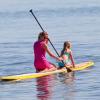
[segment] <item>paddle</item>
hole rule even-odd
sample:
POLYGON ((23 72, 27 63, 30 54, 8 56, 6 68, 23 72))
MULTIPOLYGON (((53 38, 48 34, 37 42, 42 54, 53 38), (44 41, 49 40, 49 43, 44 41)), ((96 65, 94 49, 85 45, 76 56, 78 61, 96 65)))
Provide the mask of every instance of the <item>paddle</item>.
MULTIPOLYGON (((32 10, 31 8, 30 12, 33 16, 42 30, 44 32, 45 32, 41 25, 37 19, 35 15, 32 10)), ((55 51, 58 56, 59 58, 60 56, 59 54, 52 43, 50 39, 48 39, 51 45, 55 51)), ((72 71, 70 68, 66 67, 67 71, 70 72, 72 71)), ((66 66, 63 60, 62 62, 64 63, 64 66, 66 66)))

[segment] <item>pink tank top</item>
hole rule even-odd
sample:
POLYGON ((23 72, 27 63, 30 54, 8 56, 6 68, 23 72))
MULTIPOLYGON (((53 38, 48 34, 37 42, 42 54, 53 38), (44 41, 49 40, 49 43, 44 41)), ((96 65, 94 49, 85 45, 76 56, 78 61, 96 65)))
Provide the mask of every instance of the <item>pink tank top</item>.
POLYGON ((47 60, 45 54, 46 56, 46 51, 43 46, 45 46, 43 45, 47 42, 43 41, 36 41, 34 44, 34 63, 36 70, 40 71, 45 69, 46 68, 50 69, 48 68, 50 68, 50 64, 47 60))

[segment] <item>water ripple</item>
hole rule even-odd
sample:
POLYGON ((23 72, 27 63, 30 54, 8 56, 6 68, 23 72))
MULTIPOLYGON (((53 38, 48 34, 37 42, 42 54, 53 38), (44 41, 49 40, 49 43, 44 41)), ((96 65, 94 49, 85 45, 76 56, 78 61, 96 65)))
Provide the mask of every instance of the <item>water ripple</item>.
MULTIPOLYGON (((36 11, 32 10, 36 13, 37 13, 38 16, 58 16, 56 17, 60 16, 58 17, 63 16, 69 16, 73 15, 77 16, 80 15, 81 16, 86 15, 90 15, 88 16, 93 15, 97 15, 95 16, 100 15, 100 7, 98 6, 87 6, 85 7, 73 7, 65 8, 51 9, 44 9, 34 10, 36 11)), ((4 17, 9 18, 7 17, 21 18, 29 16, 29 11, 16 11, 14 12, 0 12, 0 17, 4 17)))

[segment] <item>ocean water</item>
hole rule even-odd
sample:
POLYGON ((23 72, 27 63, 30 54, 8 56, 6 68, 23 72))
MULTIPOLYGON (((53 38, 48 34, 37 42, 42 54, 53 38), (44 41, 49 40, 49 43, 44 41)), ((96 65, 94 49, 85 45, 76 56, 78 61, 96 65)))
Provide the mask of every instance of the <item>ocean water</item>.
MULTIPOLYGON (((71 41, 74 58, 76 63, 78 63, 91 60, 94 61, 95 65, 83 71, 72 73, 68 76, 69 75, 53 75, 36 79, 34 79, 18 82, 10 83, 0 82, 0 100, 87 100, 99 100, 100 96, 100 77, 99 79, 100 73, 100 50, 99 52, 100 46, 100 27, 99 29, 100 23, 100 0, 60 0, 62 1, 54 0, 12 0, 0 0, 0 76, 9 75, 13 75, 27 73, 35 72, 33 62, 34 58, 33 51, 33 44, 37 39, 38 34, 41 30, 33 17, 28 10, 32 9, 45 31, 47 31, 52 42, 59 54, 63 46, 63 42, 67 40, 71 41)), ((47 55, 48 60, 56 64, 58 63, 53 59, 52 59, 47 55)), ((49 43, 49 47, 52 52, 56 54, 49 43)))

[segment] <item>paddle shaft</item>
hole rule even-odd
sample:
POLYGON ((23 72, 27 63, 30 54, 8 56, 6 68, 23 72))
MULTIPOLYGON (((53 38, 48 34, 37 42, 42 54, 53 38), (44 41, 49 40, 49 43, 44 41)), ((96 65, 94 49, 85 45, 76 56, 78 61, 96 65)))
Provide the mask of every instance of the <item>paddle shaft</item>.
MULTIPOLYGON (((45 32, 43 28, 36 17, 32 10, 32 8, 30 11, 33 16, 37 22, 43 32, 45 32)), ((51 45, 55 51, 58 56, 60 57, 60 56, 56 49, 52 43, 50 39, 48 39, 51 45)), ((71 69, 66 67, 67 71, 68 69, 70 73, 71 69)), ((62 61, 64 64, 65 67, 65 64, 63 60, 62 61)))
MULTIPOLYGON (((31 13, 37 22, 43 32, 45 32, 41 25, 34 14, 32 10, 30 10, 31 13)), ((59 53, 57 51, 52 43, 50 39, 48 39, 53 48, 58 56, 60 57, 59 53)))

